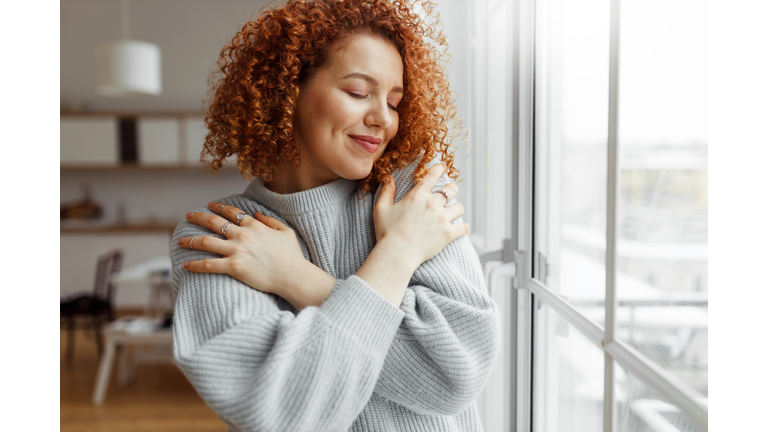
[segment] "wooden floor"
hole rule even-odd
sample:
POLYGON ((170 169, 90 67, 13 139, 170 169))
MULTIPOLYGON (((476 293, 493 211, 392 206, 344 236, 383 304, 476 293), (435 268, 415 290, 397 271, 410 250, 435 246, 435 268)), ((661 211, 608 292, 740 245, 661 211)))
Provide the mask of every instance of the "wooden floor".
POLYGON ((135 380, 123 386, 117 383, 115 364, 104 404, 99 407, 92 405, 91 401, 98 365, 97 349, 93 333, 88 334, 78 329, 73 364, 67 364, 64 357, 67 341, 67 332, 61 331, 60 382, 60 431, 65 432, 124 432, 151 431, 155 432, 186 431, 227 431, 226 426, 202 400, 177 367, 170 364, 141 364, 137 367, 135 380))

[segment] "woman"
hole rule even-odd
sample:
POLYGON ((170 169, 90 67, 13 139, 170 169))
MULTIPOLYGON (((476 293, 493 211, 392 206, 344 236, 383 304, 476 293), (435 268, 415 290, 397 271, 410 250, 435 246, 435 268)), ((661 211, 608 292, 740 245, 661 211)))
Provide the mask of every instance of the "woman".
POLYGON ((458 187, 448 179, 458 174, 447 151, 452 136, 447 124, 456 117, 443 68, 426 35, 445 46, 444 36, 424 24, 408 5, 380 0, 319 0, 312 2, 293 1, 248 23, 221 53, 221 78, 214 85, 205 150, 215 170, 225 158, 236 153, 240 169, 256 178, 243 193, 210 204, 208 209, 190 213, 175 231, 173 248, 175 309, 174 352, 178 364, 204 399, 233 430, 274 431, 482 431, 474 401, 489 375, 498 347, 497 311, 486 292, 478 259, 467 239, 468 226, 459 220, 464 208, 452 202, 458 187), (444 163, 426 167, 438 153, 444 163))

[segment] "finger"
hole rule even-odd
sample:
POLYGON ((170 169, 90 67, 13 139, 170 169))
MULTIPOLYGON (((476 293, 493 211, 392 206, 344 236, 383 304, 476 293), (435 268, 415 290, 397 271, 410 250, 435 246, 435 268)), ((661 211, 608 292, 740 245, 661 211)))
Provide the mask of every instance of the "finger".
POLYGON ((442 163, 438 163, 430 168, 427 172, 423 179, 422 187, 429 191, 432 191, 440 177, 445 173, 447 169, 446 165, 442 163))
POLYGON ((445 216, 449 221, 453 221, 460 217, 464 215, 464 207, 459 203, 457 203, 445 208, 445 216))
MULTIPOLYGON (((440 205, 446 207, 453 197, 454 192, 454 188, 447 185, 439 190, 433 193, 433 199, 437 200, 440 205)), ((457 193, 457 187, 456 190, 457 193)))
POLYGON ((392 175, 388 175, 386 181, 382 185, 376 205, 383 204, 394 205, 394 200, 396 189, 395 183, 392 175))
POLYGON ((250 216, 242 210, 236 207, 230 205, 226 205, 222 208, 220 206, 224 204, 217 202, 212 202, 208 206, 212 211, 216 211, 221 208, 220 217, 221 216, 239 226, 247 227, 249 224, 253 223, 254 218, 250 216))
POLYGON ((232 243, 218 238, 207 236, 198 236, 196 237, 179 238, 178 243, 181 248, 212 252, 222 255, 230 255, 233 251, 232 243))
POLYGON ((455 198, 458 193, 459 189, 457 185, 454 183, 448 183, 439 191, 445 191, 443 192, 447 193, 447 197, 448 201, 449 201, 454 198, 455 198))
POLYGON ((228 222, 231 224, 227 229, 231 234, 230 230, 239 228, 222 217, 217 215, 200 212, 191 212, 187 214, 187 220, 195 224, 208 229, 218 234, 223 234, 222 229, 228 222))
POLYGON ((466 223, 462 223, 460 224, 451 224, 448 230, 449 237, 452 241, 457 239, 469 233, 469 225, 466 223))
POLYGON ((255 219, 262 223, 268 227, 276 230, 283 231, 290 229, 289 227, 277 219, 263 214, 259 212, 255 212, 254 215, 255 219))
POLYGON ((217 202, 210 202, 209 205, 209 209, 210 209, 217 214, 222 215, 222 212, 227 205, 223 203, 217 202))
POLYGON ((197 273, 212 273, 229 274, 230 267, 228 258, 218 258, 214 259, 210 259, 194 261, 188 261, 183 263, 183 266, 186 270, 197 273))

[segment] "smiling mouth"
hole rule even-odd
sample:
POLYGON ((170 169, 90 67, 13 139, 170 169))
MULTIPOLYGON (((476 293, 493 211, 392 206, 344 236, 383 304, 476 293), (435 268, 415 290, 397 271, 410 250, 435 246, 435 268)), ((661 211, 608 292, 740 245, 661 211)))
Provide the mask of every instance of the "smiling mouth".
POLYGON ((367 151, 371 153, 375 153, 378 149, 379 145, 383 139, 371 136, 353 135, 348 135, 354 142, 367 151))

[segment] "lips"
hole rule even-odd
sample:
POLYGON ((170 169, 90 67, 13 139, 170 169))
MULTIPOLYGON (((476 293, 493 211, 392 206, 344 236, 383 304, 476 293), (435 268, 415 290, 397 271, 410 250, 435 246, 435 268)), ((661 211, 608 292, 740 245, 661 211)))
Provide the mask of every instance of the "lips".
POLYGON ((355 135, 348 135, 352 140, 360 146, 367 151, 371 153, 375 153, 378 149, 379 145, 383 139, 371 136, 355 135))

